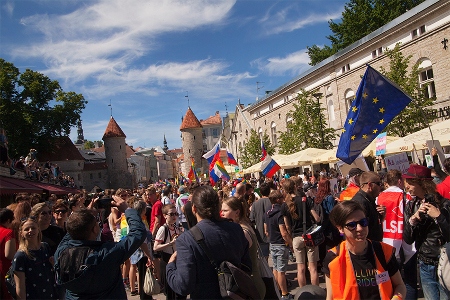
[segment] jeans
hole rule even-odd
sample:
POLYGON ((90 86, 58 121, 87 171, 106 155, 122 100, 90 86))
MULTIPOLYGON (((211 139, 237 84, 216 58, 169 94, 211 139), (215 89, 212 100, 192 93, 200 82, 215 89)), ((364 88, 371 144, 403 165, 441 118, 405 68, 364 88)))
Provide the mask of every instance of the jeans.
POLYGON ((447 295, 442 287, 439 283, 437 276, 437 266, 425 264, 419 258, 419 269, 422 287, 425 299, 430 300, 448 300, 447 295))
POLYGON ((399 266, 403 269, 402 276, 404 282, 406 287, 406 295, 405 300, 416 300, 417 298, 417 253, 416 253, 405 263, 403 265, 399 264, 399 266))

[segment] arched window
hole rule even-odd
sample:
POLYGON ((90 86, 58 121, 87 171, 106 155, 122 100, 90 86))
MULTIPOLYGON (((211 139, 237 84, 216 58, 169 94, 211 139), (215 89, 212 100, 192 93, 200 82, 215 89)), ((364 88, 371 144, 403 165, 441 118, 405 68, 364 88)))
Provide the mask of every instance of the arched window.
POLYGON ((434 77, 433 73, 432 64, 430 60, 426 58, 422 58, 420 63, 419 66, 419 83, 421 88, 426 86, 425 91, 425 96, 428 98, 435 98, 436 96, 434 77))
POLYGON ((277 135, 276 126, 275 122, 272 122, 271 125, 271 132, 272 142, 275 147, 277 144, 277 135))
POLYGON ((289 127, 290 123, 291 125, 293 121, 292 116, 288 115, 286 117, 286 129, 288 133, 290 131, 289 127))
POLYGON ((345 103, 347 114, 353 102, 355 98, 355 94, 353 90, 349 89, 345 92, 345 103))
POLYGON ((334 105, 333 101, 330 99, 329 101, 328 99, 328 104, 329 120, 331 121, 335 121, 335 118, 334 105))

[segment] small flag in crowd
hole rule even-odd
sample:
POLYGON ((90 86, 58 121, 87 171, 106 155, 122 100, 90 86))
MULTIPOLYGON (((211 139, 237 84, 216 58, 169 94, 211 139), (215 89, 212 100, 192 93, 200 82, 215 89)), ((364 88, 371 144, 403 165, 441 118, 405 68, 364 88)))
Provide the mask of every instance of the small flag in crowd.
POLYGON ((408 95, 403 92, 400 88, 370 66, 368 66, 363 77, 349 111, 341 136, 336 156, 346 163, 351 164, 356 158, 412 100, 408 95))
POLYGON ((271 177, 280 169, 280 166, 276 163, 274 159, 272 159, 270 155, 266 155, 265 159, 264 160, 261 165, 261 171, 263 174, 265 176, 270 178, 271 177))
POLYGON ((191 167, 189 171, 188 178, 192 181, 196 180, 197 183, 200 182, 197 174, 195 171, 195 166, 193 157, 191 157, 191 167))
POLYGON ((218 159, 220 156, 220 139, 215 146, 209 151, 203 155, 203 158, 205 158, 210 166, 210 170, 212 165, 213 166, 214 161, 218 159))
POLYGON ((215 161, 214 165, 210 170, 210 181, 212 185, 216 185, 214 184, 220 179, 218 178, 222 178, 229 181, 230 177, 223 164, 222 160, 219 157, 219 159, 215 161))
POLYGON ((272 159, 270 155, 268 155, 263 143, 261 139, 262 157, 261 170, 264 176, 268 177, 272 177, 280 168, 280 166, 272 159))
POLYGON ((227 153, 228 164, 232 165, 236 165, 237 166, 238 164, 235 159, 231 152, 227 149, 229 148, 226 149, 227 153))
POLYGON ((261 161, 264 161, 265 157, 266 159, 267 153, 267 152, 264 145, 263 141, 261 139, 261 144, 262 154, 261 161))

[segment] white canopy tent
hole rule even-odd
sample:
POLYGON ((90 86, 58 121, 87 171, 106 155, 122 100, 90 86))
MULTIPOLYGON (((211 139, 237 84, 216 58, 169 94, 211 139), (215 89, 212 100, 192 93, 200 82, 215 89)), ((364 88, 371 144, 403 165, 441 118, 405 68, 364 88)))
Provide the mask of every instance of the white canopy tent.
MULTIPOLYGON (((406 136, 395 141, 387 144, 386 150, 386 154, 392 154, 401 152, 414 151, 413 143, 417 151, 419 150, 427 149, 426 140, 432 140, 429 127, 428 127, 421 130, 406 136)), ((441 146, 450 146, 450 119, 438 123, 431 126, 431 131, 433 135, 433 139, 440 141, 441 146)))
POLYGON ((329 150, 314 148, 308 148, 306 149, 305 149, 289 155, 287 155, 281 158, 279 162, 277 159, 277 163, 284 169, 286 169, 298 167, 312 164, 312 163, 315 158, 328 151, 329 150))

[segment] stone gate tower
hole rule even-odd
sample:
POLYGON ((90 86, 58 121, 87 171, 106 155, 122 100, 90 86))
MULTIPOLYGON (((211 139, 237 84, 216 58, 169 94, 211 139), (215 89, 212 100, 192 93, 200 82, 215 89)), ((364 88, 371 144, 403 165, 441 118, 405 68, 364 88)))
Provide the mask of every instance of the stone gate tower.
POLYGON ((125 140, 126 136, 113 117, 111 116, 110 120, 105 131, 103 138, 105 150, 106 162, 108 169, 108 182, 109 188, 115 189, 122 188, 131 188, 132 177, 128 170, 127 156, 126 153, 126 146, 125 140))
POLYGON ((191 164, 191 156, 194 160, 196 169, 202 168, 203 143, 202 128, 201 124, 193 112, 190 107, 189 107, 182 121, 180 128, 182 140, 182 144, 184 159, 184 167, 183 174, 186 176, 189 172, 191 164))

